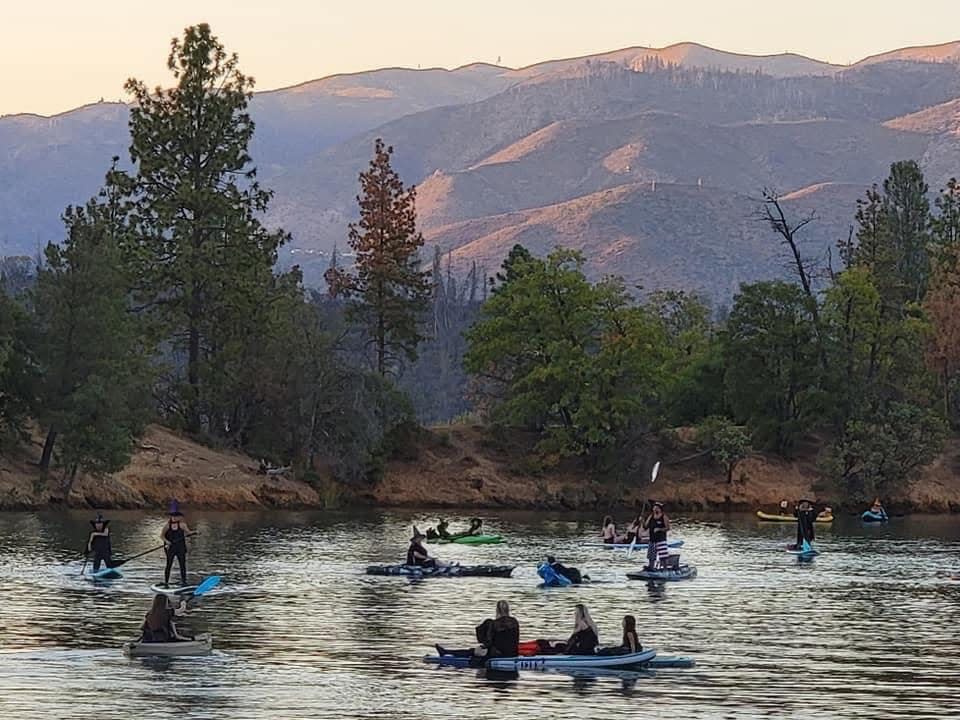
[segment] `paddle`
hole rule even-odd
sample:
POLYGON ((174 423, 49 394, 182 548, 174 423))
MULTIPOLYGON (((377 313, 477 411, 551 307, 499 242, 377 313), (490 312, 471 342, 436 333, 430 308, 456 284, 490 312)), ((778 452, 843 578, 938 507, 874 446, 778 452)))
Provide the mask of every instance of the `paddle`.
POLYGON ((219 585, 221 581, 221 576, 215 575, 206 578, 201 582, 193 592, 191 599, 201 596, 206 593, 209 592, 219 585))
MULTIPOLYGON (((657 461, 653 467, 651 474, 651 484, 653 484, 658 477, 660 466, 660 461, 657 461)), ((638 528, 628 550, 627 557, 629 560, 632 555, 640 529, 638 528)), ((646 498, 640 512, 641 519, 642 518, 648 501, 646 498)))
MULTIPOLYGON (((158 546, 142 552, 128 558, 116 562, 111 566, 115 568, 119 567, 130 561, 144 556, 150 553, 163 549, 167 545, 165 543, 158 546)), ((185 535, 184 538, 194 536, 199 534, 195 531, 185 535)), ((173 542, 180 542, 179 539, 173 542)))
POLYGON ((82 566, 80 575, 82 576, 84 574, 85 568, 88 562, 89 558, 89 550, 85 548, 84 551, 84 561, 82 566))

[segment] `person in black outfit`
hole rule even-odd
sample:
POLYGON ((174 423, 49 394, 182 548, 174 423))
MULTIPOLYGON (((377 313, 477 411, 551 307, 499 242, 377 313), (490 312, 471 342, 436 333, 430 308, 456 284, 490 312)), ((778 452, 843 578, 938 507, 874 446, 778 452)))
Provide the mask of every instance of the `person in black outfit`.
POLYGON ((519 622, 510 615, 510 608, 507 601, 502 600, 497 603, 495 619, 487 619, 476 627, 476 635, 481 647, 475 649, 457 650, 449 650, 437 644, 436 648, 439 655, 469 658, 473 660, 486 660, 491 658, 506 657, 512 658, 519 656, 519 622))
POLYGON ((190 530, 179 509, 178 501, 172 500, 170 506, 169 517, 161 532, 161 538, 165 546, 166 560, 164 575, 164 586, 168 585, 174 558, 178 563, 182 587, 187 585, 187 564, 186 559, 187 551, 186 538, 190 530))
POLYGON ((405 565, 429 568, 437 567, 437 561, 433 558, 429 557, 427 550, 423 546, 422 542, 425 537, 415 526, 407 553, 405 565))
POLYGON ((670 523, 664 511, 663 504, 655 501, 652 505, 651 514, 644 521, 642 526, 649 531, 647 552, 648 562, 647 570, 652 570, 656 568, 659 558, 667 556, 667 535, 670 528, 670 523))
POLYGON ((87 553, 93 552, 93 572, 99 571, 102 563, 108 568, 113 567, 112 560, 112 551, 110 534, 110 530, 108 526, 109 521, 104 519, 99 512, 95 519, 90 521, 93 528, 88 538, 87 553))
POLYGON ((567 578, 573 584, 577 585, 582 583, 585 578, 577 568, 565 566, 557 561, 553 556, 547 556, 546 560, 553 570, 562 576, 567 578))
POLYGON ((798 504, 795 514, 797 518, 797 541, 795 549, 799 550, 803 548, 804 541, 812 545, 815 538, 815 522, 817 515, 817 511, 810 500, 802 499, 798 504))

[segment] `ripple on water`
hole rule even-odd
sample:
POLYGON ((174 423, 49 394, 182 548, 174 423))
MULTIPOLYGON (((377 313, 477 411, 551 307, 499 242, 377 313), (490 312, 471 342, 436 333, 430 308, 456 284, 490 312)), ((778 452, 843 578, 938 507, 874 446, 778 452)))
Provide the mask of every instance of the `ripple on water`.
MULTIPOLYGON (((595 529, 571 519, 509 513, 487 523, 513 541, 505 545, 432 547, 441 558, 469 563, 517 564, 513 578, 412 580, 363 576, 365 564, 394 562, 403 555, 411 524, 430 524, 424 515, 385 513, 354 517, 306 513, 223 513, 190 518, 201 531, 188 556, 193 570, 223 574, 225 584, 199 605, 184 626, 214 633, 216 652, 205 658, 125 659, 118 647, 135 634, 150 601, 149 585, 161 579, 163 557, 157 553, 129 563, 121 580, 97 583, 80 576, 77 548, 87 531, 85 514, 0 514, 0 709, 7 718, 75 717, 93 710, 98 718, 246 718, 576 718, 630 714, 680 718, 863 717, 941 717, 957 703, 960 672, 960 586, 937 575, 960 565, 960 536, 953 518, 908 519, 879 528, 843 521, 818 532, 823 555, 805 564, 781 550, 792 538, 793 528, 758 524, 750 518, 676 519, 676 534, 687 540, 682 552, 701 571, 697 580, 660 587, 625 579, 643 556, 585 546, 595 529), (561 638, 569 633, 573 603, 586 602, 600 627, 602 641, 616 642, 623 613, 636 614, 643 642, 665 653, 695 656, 695 669, 618 674, 525 673, 520 678, 423 665, 421 658, 437 643, 470 645, 474 626, 508 598, 527 638, 561 638), (538 589, 535 563, 549 553, 605 582, 582 588, 538 589)), ((114 513, 115 547, 132 553, 156 543, 158 520, 135 513, 114 513)))

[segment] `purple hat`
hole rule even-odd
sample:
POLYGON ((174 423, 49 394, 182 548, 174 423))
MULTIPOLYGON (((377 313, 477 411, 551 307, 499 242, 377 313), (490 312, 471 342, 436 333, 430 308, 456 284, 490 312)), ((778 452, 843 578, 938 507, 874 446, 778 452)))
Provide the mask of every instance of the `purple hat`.
POLYGON ((168 514, 171 516, 181 516, 182 514, 180 511, 178 501, 175 499, 171 499, 169 506, 169 510, 168 514))

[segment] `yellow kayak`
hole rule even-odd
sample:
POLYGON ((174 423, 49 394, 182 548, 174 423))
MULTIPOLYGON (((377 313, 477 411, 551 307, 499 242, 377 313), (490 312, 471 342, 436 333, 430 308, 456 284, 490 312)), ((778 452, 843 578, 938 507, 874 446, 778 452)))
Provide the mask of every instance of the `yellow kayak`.
MULTIPOLYGON (((762 511, 757 511, 756 515, 760 520, 772 522, 782 522, 795 523, 796 519, 793 515, 783 515, 766 513, 762 511)), ((834 518, 832 514, 821 514, 816 518, 815 522, 819 524, 828 524, 833 522, 834 518)))

